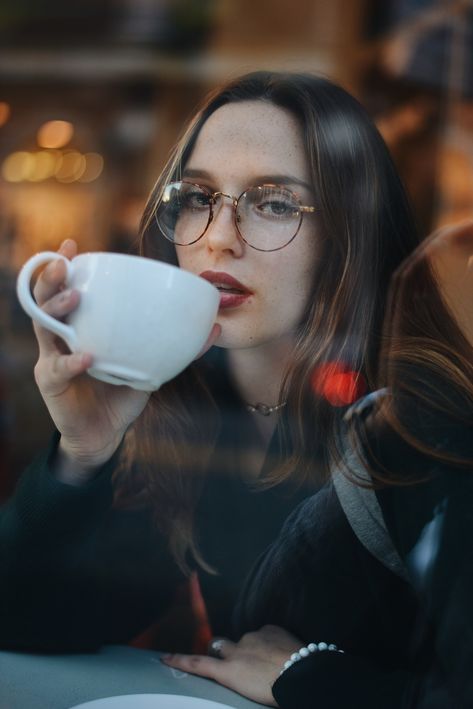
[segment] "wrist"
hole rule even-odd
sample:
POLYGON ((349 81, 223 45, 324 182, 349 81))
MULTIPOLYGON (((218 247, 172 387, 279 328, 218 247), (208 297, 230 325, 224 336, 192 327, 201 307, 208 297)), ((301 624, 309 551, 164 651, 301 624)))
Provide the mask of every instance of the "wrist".
POLYGON ((103 449, 99 452, 93 454, 89 453, 85 454, 78 453, 74 448, 69 446, 65 440, 61 437, 55 456, 52 462, 52 468, 55 476, 61 482, 72 485, 82 485, 92 480, 106 462, 111 458, 118 448, 121 441, 116 444, 112 444, 103 449))
POLYGON ((310 643, 306 646, 302 647, 297 651, 291 654, 291 655, 285 662, 278 676, 280 676, 294 664, 311 655, 322 652, 333 652, 344 653, 344 651, 339 649, 334 643, 319 642, 317 643, 310 643))

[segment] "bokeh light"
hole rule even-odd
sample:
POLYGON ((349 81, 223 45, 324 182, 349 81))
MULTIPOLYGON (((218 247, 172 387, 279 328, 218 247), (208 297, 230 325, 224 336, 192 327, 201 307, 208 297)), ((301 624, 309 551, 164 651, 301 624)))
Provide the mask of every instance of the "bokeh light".
POLYGON ((79 182, 84 183, 92 182, 100 176, 103 170, 104 164, 104 159, 100 154, 92 152, 84 154, 85 162, 85 169, 80 178, 79 177, 79 182))
POLYGON ((11 110, 10 106, 7 102, 1 101, 0 102, 0 127, 4 125, 9 119, 11 114, 11 110))
POLYGON ((65 184, 76 182, 89 183, 95 180, 101 175, 104 165, 104 159, 99 153, 90 153, 82 154, 76 150, 68 150, 64 152, 57 150, 41 150, 36 152, 18 151, 11 154, 3 161, 1 173, 5 180, 12 183, 18 183, 26 181, 37 183, 54 177, 58 182, 65 184))
POLYGON ((337 362, 330 362, 320 365, 314 369, 311 379, 311 383, 314 393, 323 398, 331 405, 335 407, 340 407, 347 406, 352 404, 365 394, 367 389, 366 382, 362 374, 351 369, 343 363, 337 362))
POLYGON ((86 157, 77 151, 72 150, 63 153, 61 164, 55 174, 57 181, 64 183, 70 183, 80 179, 86 168, 86 157))
POLYGON ((44 148, 49 148, 53 149, 62 148, 70 142, 74 133, 74 128, 71 122, 60 120, 52 120, 43 124, 38 131, 37 136, 38 145, 44 148))
POLYGON ((39 182, 52 177, 58 169, 62 161, 62 157, 59 152, 43 150, 32 154, 33 162, 27 179, 32 182, 39 182))
POLYGON ((4 161, 2 165, 2 175, 6 181, 15 183, 28 180, 33 169, 35 161, 33 155, 26 151, 18 151, 9 155, 4 161))

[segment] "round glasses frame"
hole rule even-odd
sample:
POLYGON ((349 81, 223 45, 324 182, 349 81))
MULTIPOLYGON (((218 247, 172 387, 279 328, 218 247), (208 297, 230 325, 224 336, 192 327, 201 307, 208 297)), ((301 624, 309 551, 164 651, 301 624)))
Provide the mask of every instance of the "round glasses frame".
POLYGON ((167 184, 164 188, 163 192, 169 187, 175 184, 187 184, 198 188, 208 195, 209 199, 209 217, 206 225, 201 234, 190 242, 180 243, 166 235, 159 223, 158 215, 159 209, 159 205, 155 216, 156 222, 163 236, 172 243, 179 246, 189 246, 194 244, 204 236, 208 229, 214 218, 214 207, 217 203, 218 197, 225 197, 231 200, 233 208, 233 221, 239 236, 250 248, 262 252, 272 252, 280 250, 289 245, 296 237, 300 230, 302 224, 304 213, 313 213, 317 211, 316 207, 302 204, 297 194, 284 185, 267 183, 246 188, 237 198, 221 191, 212 192, 206 187, 188 180, 182 180, 167 184), (263 249, 253 245, 247 240, 240 230, 238 220, 237 209, 241 199, 251 190, 259 189, 261 190, 266 188, 273 188, 285 190, 294 200, 300 213, 299 222, 296 230, 293 236, 283 245, 270 249, 263 249))

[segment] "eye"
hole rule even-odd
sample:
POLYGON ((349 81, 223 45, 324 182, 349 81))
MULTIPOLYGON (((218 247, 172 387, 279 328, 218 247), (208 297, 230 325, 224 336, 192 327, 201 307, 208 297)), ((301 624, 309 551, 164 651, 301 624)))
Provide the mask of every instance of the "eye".
POLYGON ((195 211, 209 208, 210 202, 210 196, 201 190, 195 189, 191 189, 180 196, 180 208, 195 211))
POLYGON ((292 219, 299 216, 299 209, 291 194, 283 190, 259 189, 253 193, 253 208, 257 215, 269 219, 277 220, 292 219))
POLYGON ((268 216, 273 217, 292 217, 294 213, 294 206, 282 200, 273 199, 265 202, 262 202, 256 206, 258 211, 268 216))

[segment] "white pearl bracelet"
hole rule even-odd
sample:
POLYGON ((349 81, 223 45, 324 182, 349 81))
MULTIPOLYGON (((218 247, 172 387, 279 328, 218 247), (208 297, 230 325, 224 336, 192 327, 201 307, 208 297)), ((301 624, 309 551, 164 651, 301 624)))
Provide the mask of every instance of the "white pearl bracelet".
POLYGON ((298 651, 293 653, 287 661, 285 662, 283 667, 279 674, 280 675, 291 666, 297 662, 313 653, 327 651, 334 651, 340 653, 344 653, 344 651, 338 649, 337 645, 333 644, 328 644, 324 642, 317 643, 311 643, 304 647, 301 647, 298 651))

